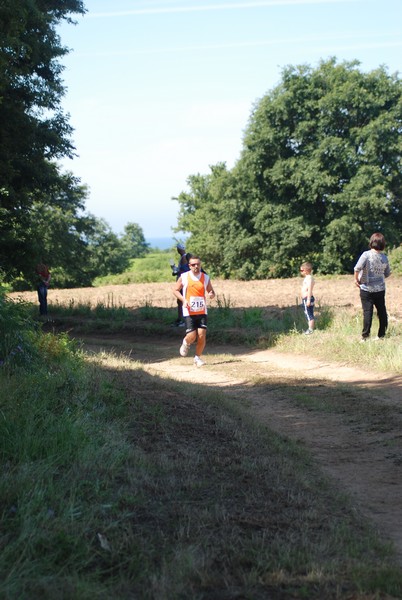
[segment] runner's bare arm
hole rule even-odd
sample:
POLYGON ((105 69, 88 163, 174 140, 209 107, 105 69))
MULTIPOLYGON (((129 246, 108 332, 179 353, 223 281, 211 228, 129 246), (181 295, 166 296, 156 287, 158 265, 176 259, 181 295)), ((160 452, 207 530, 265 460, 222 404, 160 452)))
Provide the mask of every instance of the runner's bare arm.
POLYGON ((209 281, 206 288, 210 298, 214 298, 215 297, 215 293, 212 286, 211 281, 209 281))
POLYGON ((177 281, 173 289, 173 294, 176 298, 182 302, 184 307, 187 307, 187 302, 183 295, 182 294, 183 283, 182 282, 182 278, 180 277, 177 281))

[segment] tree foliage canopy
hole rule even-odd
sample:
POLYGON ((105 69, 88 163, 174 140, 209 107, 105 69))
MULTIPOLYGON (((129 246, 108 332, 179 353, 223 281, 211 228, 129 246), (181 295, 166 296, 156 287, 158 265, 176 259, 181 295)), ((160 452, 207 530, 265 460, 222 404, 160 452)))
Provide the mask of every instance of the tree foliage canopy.
POLYGON ((59 60, 69 51, 62 45, 56 29, 61 21, 73 22, 71 16, 85 12, 82 0, 1 0, 0 9, 0 265, 8 281, 15 281, 16 276, 23 287, 35 281, 34 266, 41 261, 52 267, 52 283, 59 286, 89 285, 96 276, 122 271, 128 266, 130 258, 140 255, 147 249, 141 228, 134 223, 128 224, 128 230, 121 238, 112 232, 107 223, 85 212, 86 187, 70 173, 62 173, 56 161, 63 157, 73 157, 75 150, 71 140, 72 130, 61 104, 65 91, 62 79, 63 67, 59 60))
MULTIPOLYGON (((36 247, 41 232, 33 228, 39 220, 39 230, 43 229, 43 221, 39 217, 39 207, 44 205, 53 212, 64 211, 66 201, 71 194, 77 194, 77 182, 60 174, 55 159, 65 156, 72 156, 74 149, 70 140, 71 128, 60 106, 60 101, 64 93, 61 77, 62 67, 58 61, 68 51, 61 44, 55 28, 63 20, 71 20, 70 14, 85 12, 81 0, 2 0, 0 7, 0 251, 1 264, 11 273, 26 272, 28 262, 37 259, 36 247)), ((82 196, 77 204, 71 204, 71 210, 81 207, 82 196)))
POLYGON ((142 228, 136 223, 129 222, 125 225, 124 229, 124 233, 121 237, 121 242, 124 248, 125 252, 129 259, 139 258, 145 256, 149 250, 149 244, 145 240, 142 228))
POLYGON ((384 66, 366 74, 361 72, 357 61, 339 64, 332 59, 321 63, 316 69, 307 66, 287 67, 283 69, 281 83, 255 104, 245 133, 242 155, 231 172, 222 164, 211 167, 211 174, 191 176, 188 180, 189 192, 182 192, 178 198, 180 209, 177 229, 191 233, 188 245, 203 257, 218 275, 251 278, 292 276, 300 263, 309 259, 320 272, 337 273, 350 270, 359 252, 367 247, 367 240, 374 231, 383 231, 389 246, 400 244, 402 228, 402 81, 395 75, 389 75, 384 66))

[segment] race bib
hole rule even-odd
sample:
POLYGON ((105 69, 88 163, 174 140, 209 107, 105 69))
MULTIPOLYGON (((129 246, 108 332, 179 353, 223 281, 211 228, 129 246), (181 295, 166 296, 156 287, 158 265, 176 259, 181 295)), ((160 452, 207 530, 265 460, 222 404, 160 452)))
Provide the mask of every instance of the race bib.
POLYGON ((194 313, 201 312, 205 312, 205 297, 192 296, 190 297, 189 308, 190 312, 194 313))

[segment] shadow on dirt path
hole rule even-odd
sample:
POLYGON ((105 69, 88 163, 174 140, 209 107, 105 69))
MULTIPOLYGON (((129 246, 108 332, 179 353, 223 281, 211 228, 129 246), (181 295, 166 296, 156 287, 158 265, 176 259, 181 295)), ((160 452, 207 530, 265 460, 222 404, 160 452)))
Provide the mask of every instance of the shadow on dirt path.
POLYGON ((207 365, 197 370, 191 357, 179 358, 176 341, 158 341, 143 339, 106 338, 102 335, 102 340, 93 337, 84 339, 86 351, 96 353, 101 350, 125 355, 139 362, 150 374, 217 388, 239 404, 261 423, 278 433, 298 441, 310 451, 326 474, 337 482, 339 489, 349 494, 358 510, 371 520, 382 536, 393 542, 400 563, 402 564, 402 376, 366 372, 343 365, 267 350, 244 353, 244 349, 208 344, 207 365))

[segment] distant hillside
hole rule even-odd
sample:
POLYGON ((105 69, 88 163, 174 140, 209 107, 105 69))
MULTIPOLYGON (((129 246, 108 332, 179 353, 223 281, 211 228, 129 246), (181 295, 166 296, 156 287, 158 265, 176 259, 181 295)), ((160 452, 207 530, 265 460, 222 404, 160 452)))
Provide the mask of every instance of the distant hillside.
POLYGON ((161 250, 152 252, 141 258, 132 259, 130 267, 123 273, 96 278, 93 283, 95 287, 106 285, 121 285, 133 283, 158 282, 166 282, 175 281, 172 277, 172 270, 169 261, 172 259, 177 262, 177 251, 161 250))

